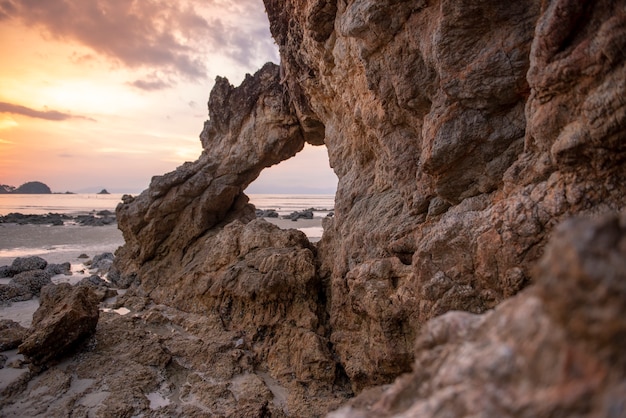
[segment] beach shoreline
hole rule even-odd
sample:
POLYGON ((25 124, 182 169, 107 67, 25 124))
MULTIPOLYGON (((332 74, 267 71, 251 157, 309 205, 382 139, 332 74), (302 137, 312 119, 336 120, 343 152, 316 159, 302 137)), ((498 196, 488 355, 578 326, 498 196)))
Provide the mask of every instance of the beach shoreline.
MULTIPOLYGON (((122 232, 118 229, 116 224, 99 226, 64 225, 60 226, 28 224, 22 225, 11 223, 0 223, 0 266, 11 264, 16 257, 38 256, 50 263, 58 263, 69 262, 73 265, 82 263, 78 256, 84 253, 90 257, 106 252, 114 253, 116 249, 124 244, 122 232)), ((263 218, 267 221, 276 225, 282 229, 298 229, 304 232, 312 242, 317 242, 321 237, 323 230, 321 216, 311 219, 299 219, 295 221, 279 218, 263 218)))

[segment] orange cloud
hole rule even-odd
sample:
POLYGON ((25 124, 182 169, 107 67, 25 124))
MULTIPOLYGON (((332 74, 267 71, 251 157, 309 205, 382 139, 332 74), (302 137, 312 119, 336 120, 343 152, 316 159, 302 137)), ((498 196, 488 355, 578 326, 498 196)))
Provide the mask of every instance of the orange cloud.
MULTIPOLYGON (((19 0, 5 0, 0 3, 0 21, 14 19, 30 27, 40 27, 52 37, 63 41, 72 40, 89 47, 99 54, 110 58, 129 68, 157 68, 172 75, 189 80, 199 80, 207 78, 206 57, 208 52, 225 54, 240 65, 249 66, 259 53, 275 52, 268 30, 267 19, 258 5, 252 6, 245 0, 234 6, 189 0, 174 2, 166 0, 120 0, 80 1, 50 0, 42 1, 19 0), (242 6, 255 24, 240 25, 232 21, 235 13, 242 13, 242 6), (225 10, 231 15, 224 15, 225 10)), ((151 90, 163 88, 165 84, 138 80, 135 87, 151 90)))
POLYGON ((69 119, 85 119, 95 121, 94 119, 82 116, 72 115, 72 114, 51 110, 40 111, 23 106, 4 102, 0 102, 0 113, 8 113, 52 121, 61 121, 69 119))

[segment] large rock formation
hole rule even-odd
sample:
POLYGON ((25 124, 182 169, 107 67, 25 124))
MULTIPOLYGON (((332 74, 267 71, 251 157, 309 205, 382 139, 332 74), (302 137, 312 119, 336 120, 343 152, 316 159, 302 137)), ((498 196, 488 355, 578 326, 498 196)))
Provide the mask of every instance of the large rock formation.
POLYGON ((563 223, 549 244, 534 275, 537 284, 482 315, 458 311, 449 312, 430 321, 421 331, 415 345, 415 362, 412 373, 401 377, 387 390, 365 392, 331 417, 338 418, 409 416, 413 417, 518 416, 590 416, 615 417, 624 415, 626 390, 623 383, 626 354, 622 348, 626 341, 626 215, 607 216, 591 221, 578 219, 563 223))
MULTIPOLYGON (((414 375, 397 383, 396 395, 382 395, 380 413, 431 416, 450 414, 490 413, 489 402, 500 402, 492 414, 535 416, 602 413, 623 393, 623 369, 609 373, 606 365, 624 360, 614 349, 623 343, 623 266, 607 246, 602 247, 611 261, 604 270, 610 283, 568 270, 531 274, 557 224, 575 214, 591 215, 623 209, 626 195, 626 112, 623 99, 626 88, 626 2, 616 1, 524 0, 511 5, 491 0, 376 1, 372 0, 265 0, 272 32, 281 51, 281 67, 269 64, 235 88, 219 77, 209 100, 209 119, 201 136, 204 152, 198 160, 154 180, 149 189, 136 198, 126 197, 116 214, 127 243, 117 257, 122 282, 136 284, 132 291, 154 302, 214 319, 209 338, 220 340, 236 334, 250 359, 248 372, 266 373, 289 394, 274 414, 320 413, 332 407, 343 394, 391 381, 417 364, 414 375), (318 246, 311 245, 301 233, 280 230, 255 218, 243 190, 264 168, 288 158, 303 148, 303 143, 325 144, 339 180, 334 218, 326 220, 324 235, 318 246), (580 303, 588 305, 570 324, 562 315, 580 303), (592 318, 604 319, 619 312, 619 316, 586 328, 592 318), (593 391, 593 401, 578 404, 575 399, 593 391), (504 395, 487 385, 491 381, 503 382, 504 395), (466 387, 477 390, 446 404, 466 387), (532 364, 519 383, 515 378, 525 364, 532 364), (565 384, 573 375, 589 381, 565 384), (541 284, 514 296, 537 279, 541 284), (519 385, 529 391, 517 398, 519 385)), ((258 384, 257 414, 269 395, 267 385, 258 384)), ((585 255, 557 243, 573 265, 585 255)), ((584 272, 606 261, 592 254, 584 272)), ((623 231, 623 220, 607 223, 623 231)), ((611 241, 623 249, 623 238, 611 241)))
POLYGON ((624 2, 522 1, 514 5, 488 1, 266 1, 272 32, 280 48, 285 81, 299 116, 322 122, 331 165, 339 178, 334 219, 328 221, 318 252, 327 296, 333 346, 356 389, 387 381, 410 366, 415 337, 426 321, 453 309, 481 313, 518 292, 531 281, 529 274, 555 224, 575 213, 592 213, 624 207, 624 171, 626 114, 622 99, 625 89, 624 47, 626 43, 624 2))

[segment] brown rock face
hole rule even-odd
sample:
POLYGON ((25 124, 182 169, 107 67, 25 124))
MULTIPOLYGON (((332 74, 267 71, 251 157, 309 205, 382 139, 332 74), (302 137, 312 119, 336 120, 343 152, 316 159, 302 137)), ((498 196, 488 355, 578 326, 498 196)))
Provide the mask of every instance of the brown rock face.
MULTIPOLYGON (((135 199, 129 198, 117 208, 118 223, 127 243, 118 253, 116 262, 124 282, 140 284, 140 291, 153 301, 192 313, 218 318, 221 333, 238 333, 242 354, 244 349, 253 354, 245 356, 256 368, 269 371, 273 379, 289 389, 290 396, 285 401, 286 410, 296 411, 302 408, 304 400, 323 396, 327 399, 345 396, 345 388, 340 387, 335 395, 330 392, 337 378, 336 363, 329 348, 327 320, 320 294, 321 285, 317 272, 316 251, 303 233, 295 230, 284 231, 263 220, 255 220, 254 211, 243 191, 258 175, 262 169, 290 157, 303 148, 305 140, 316 141, 315 126, 301 126, 285 89, 280 83, 279 67, 269 63, 253 76, 249 77, 236 89, 219 77, 209 99, 210 117, 201 135, 204 152, 198 161, 181 166, 174 172, 153 179, 150 188, 135 199)), ((336 401, 326 405, 322 403, 310 411, 315 415, 327 411, 336 401)))
POLYGON ((416 342, 414 372, 399 379, 381 395, 365 393, 352 401, 353 406, 347 406, 332 414, 333 418, 405 416, 413 417, 450 416, 621 416, 624 412, 623 368, 626 356, 622 348, 626 342, 626 215, 608 216, 591 221, 580 219, 564 223, 547 247, 535 275, 536 285, 499 305, 496 309, 482 315, 457 311, 447 313, 430 321, 422 330, 416 342))
POLYGON ((288 95, 279 81, 279 67, 271 63, 266 65, 253 76, 248 76, 238 88, 232 87, 225 78, 218 78, 209 100, 210 120, 206 122, 201 138, 205 151, 195 163, 186 163, 173 172, 153 178, 149 189, 133 200, 130 196, 117 210, 118 225, 124 234, 126 243, 124 252, 125 262, 140 265, 152 261, 168 263, 169 257, 177 257, 209 229, 237 216, 247 221, 253 218, 243 191, 259 174, 263 169, 295 155, 304 145, 304 135, 288 101, 288 95))
POLYGON ((34 365, 42 366, 61 357, 83 340, 95 332, 99 314, 97 296, 88 288, 83 286, 73 287, 67 283, 62 283, 58 285, 49 285, 41 289, 40 306, 33 316, 32 325, 19 348, 19 352, 29 358, 34 365))
MULTIPOLYGON (((134 291, 156 302, 219 320, 216 333, 236 333, 254 371, 266 372, 290 393, 282 413, 295 414, 321 399, 334 399, 349 386, 355 391, 390 381, 416 364, 413 374, 396 384, 397 395, 385 395, 376 409, 389 416, 400 410, 411 416, 516 415, 567 415, 576 409, 602 411, 624 392, 615 385, 624 374, 607 371, 607 363, 623 364, 617 343, 623 339, 623 267, 606 242, 623 249, 623 219, 600 225, 591 235, 571 235, 585 250, 558 240, 550 251, 564 251, 563 263, 531 275, 556 225, 573 215, 623 210, 626 197, 626 109, 626 13, 624 0, 591 2, 523 0, 512 4, 488 0, 379 1, 369 0, 265 0, 271 28, 281 53, 281 68, 269 63, 235 89, 219 77, 209 100, 210 119, 201 135, 204 151, 199 160, 153 180, 149 190, 117 207, 117 219, 127 241, 116 260, 124 282, 137 284, 134 291), (255 218, 243 190, 264 168, 293 156, 306 143, 325 144, 339 180, 334 218, 326 220, 324 236, 315 248, 298 232, 281 230, 255 218), (495 382, 505 388, 511 399, 479 390, 495 382), (522 295, 514 296, 534 281, 542 282, 522 295), (597 258, 588 242, 603 244, 597 258), (590 392, 591 401, 576 401, 590 392)), ((254 409, 270 395, 260 384, 254 409)), ((252 389, 258 377, 247 376, 241 384, 252 389)))
POLYGON ((481 313, 518 292, 530 282, 529 270, 538 258, 555 224, 571 215, 624 207, 624 171, 626 114, 623 107, 625 31, 624 2, 523 1, 508 5, 494 1, 327 1, 265 0, 273 34, 280 48, 285 79, 299 114, 323 124, 330 161, 339 179, 334 220, 328 222, 319 249, 330 315, 331 341, 356 389, 385 381, 407 369, 412 361, 412 346, 417 333, 427 320, 453 309, 481 313))
POLYGON ((22 342, 26 334, 27 330, 18 323, 11 320, 4 319, 0 321, 0 352, 17 348, 22 342))

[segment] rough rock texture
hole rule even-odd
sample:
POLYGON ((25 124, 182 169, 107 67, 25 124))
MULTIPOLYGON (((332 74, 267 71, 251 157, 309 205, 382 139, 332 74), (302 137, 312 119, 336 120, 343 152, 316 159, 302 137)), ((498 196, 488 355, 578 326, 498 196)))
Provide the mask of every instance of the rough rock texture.
POLYGON ((137 415, 149 410, 162 415, 318 416, 334 408, 353 392, 363 394, 338 416, 621 416, 624 410, 624 218, 611 217, 590 226, 575 222, 545 251, 556 225, 574 215, 595 215, 624 209, 626 198, 626 68, 626 1, 523 0, 513 4, 487 0, 265 0, 272 32, 281 51, 281 67, 269 64, 235 88, 219 77, 209 99, 209 119, 201 135, 204 151, 198 160, 153 180, 149 189, 135 198, 126 195, 116 214, 127 244, 117 254, 114 281, 132 287, 120 303, 134 313, 102 323, 82 359, 41 375, 17 396, 4 402, 8 412, 50 414, 79 406, 102 415, 137 415), (325 220, 322 240, 314 247, 297 231, 283 231, 255 217, 243 191, 262 169, 294 155, 306 142, 326 146, 339 181, 334 216, 325 220), (110 357, 122 359, 118 366, 99 377, 95 365, 110 357), (40 393, 54 393, 55 402, 19 402, 40 393), (384 385, 411 370, 386 391, 384 385), (128 390, 111 389, 126 383, 128 390))
POLYGON ((27 330, 18 323, 11 320, 3 319, 0 322, 0 352, 17 348, 22 342, 27 330))
POLYGON ((411 367, 414 337, 427 320, 454 309, 480 313, 518 292, 531 281, 529 273, 556 224, 574 214, 624 208, 626 111, 624 107, 626 28, 623 1, 577 2, 528 0, 511 4, 488 0, 474 1, 335 1, 265 0, 273 34, 280 48, 284 77, 298 114, 325 125, 325 140, 331 164, 339 179, 334 219, 327 221, 319 249, 323 282, 328 283, 327 296, 333 347, 356 389, 384 382, 411 367))
POLYGON ((458 311, 449 312, 427 323, 415 343, 415 361, 412 373, 402 377, 382 393, 376 392, 365 393, 351 401, 352 405, 331 414, 333 418, 410 416, 415 417, 513 416, 520 417, 559 416, 588 416, 617 417, 626 414, 624 377, 626 329, 626 213, 621 216, 606 216, 593 221, 578 219, 563 223, 548 246, 534 275, 537 284, 482 315, 458 311))
POLYGON ((23 286, 27 288, 29 292, 38 297, 43 286, 47 285, 52 284, 51 278, 51 274, 44 270, 30 270, 14 275, 8 285, 14 285, 23 286))
POLYGON ((133 289, 120 303, 128 307, 137 306, 141 308, 124 315, 102 312, 95 335, 86 341, 80 355, 68 358, 62 363, 24 381, 13 384, 0 396, 0 408, 5 416, 66 416, 70 410, 72 415, 113 417, 142 415, 156 417, 250 417, 320 416, 322 412, 338 407, 345 398, 328 396, 321 398, 303 396, 310 393, 303 383, 286 386, 256 363, 255 342, 242 332, 224 329, 218 314, 193 314, 162 305, 144 306, 144 296, 130 294, 140 289, 133 289))
POLYGON ((28 287, 22 284, 14 283, 10 283, 8 284, 0 284, 0 303, 8 303, 15 302, 24 301, 32 299, 33 295, 28 287))
POLYGON ((269 62, 253 76, 247 76, 239 88, 235 88, 224 78, 218 77, 209 99, 210 120, 206 122, 201 138, 205 151, 195 163, 186 163, 175 171, 162 176, 154 177, 149 188, 136 198, 126 197, 125 203, 117 208, 118 223, 126 242, 122 255, 125 263, 130 262, 139 266, 152 260, 159 263, 182 254, 209 229, 233 218, 233 214, 248 220, 254 218, 254 212, 242 191, 255 179, 263 169, 295 155, 304 145, 304 135, 288 101, 288 95, 279 81, 279 67, 269 62))
POLYGON ((24 355, 34 364, 38 366, 44 366, 48 363, 61 357, 94 332, 98 321, 99 314, 97 297, 88 287, 84 286, 73 287, 67 283, 62 283, 58 285, 50 285, 41 289, 40 306, 33 316, 32 324, 27 336, 19 347, 19 352, 24 355))
POLYGON ((47 265, 47 261, 40 257, 36 256, 31 256, 29 257, 19 257, 15 258, 10 267, 12 274, 13 275, 33 270, 38 270, 45 269, 47 265))

